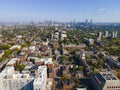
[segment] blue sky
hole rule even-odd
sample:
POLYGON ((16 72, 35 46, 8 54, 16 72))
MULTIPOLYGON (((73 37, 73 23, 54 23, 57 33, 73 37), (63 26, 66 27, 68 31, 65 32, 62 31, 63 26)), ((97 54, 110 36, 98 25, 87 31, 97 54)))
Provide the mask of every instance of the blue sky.
POLYGON ((85 19, 93 19, 94 22, 120 22, 120 0, 0 0, 0 22, 6 22, 23 21, 34 21, 49 20, 66 21, 73 21, 74 19, 77 21, 85 21, 85 19))

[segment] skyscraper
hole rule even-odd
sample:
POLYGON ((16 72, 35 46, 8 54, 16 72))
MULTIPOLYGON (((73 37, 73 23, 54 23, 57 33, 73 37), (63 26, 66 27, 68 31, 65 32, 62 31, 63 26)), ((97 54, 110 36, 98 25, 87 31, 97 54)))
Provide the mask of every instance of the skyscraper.
POLYGON ((107 31, 105 31, 104 36, 105 37, 107 38, 109 36, 109 32, 107 31))
POLYGON ((115 38, 119 37, 117 35, 117 30, 115 33, 115 38))
POLYGON ((92 25, 92 18, 90 21, 90 25, 92 25))
POLYGON ((88 24, 88 19, 86 19, 85 24, 88 24))
POLYGON ((74 18, 73 23, 74 25, 76 22, 74 18))
POLYGON ((102 36, 102 32, 99 32, 98 35, 97 41, 98 39, 98 41, 101 40, 102 36))

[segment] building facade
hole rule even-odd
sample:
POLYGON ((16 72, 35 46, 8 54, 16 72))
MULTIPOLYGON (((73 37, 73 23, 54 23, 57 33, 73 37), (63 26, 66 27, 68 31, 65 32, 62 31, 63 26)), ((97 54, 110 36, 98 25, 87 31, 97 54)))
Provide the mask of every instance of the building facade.
POLYGON ((101 73, 93 75, 92 77, 92 81, 91 82, 95 90, 120 90, 120 81, 115 75, 110 72, 101 72, 101 73))

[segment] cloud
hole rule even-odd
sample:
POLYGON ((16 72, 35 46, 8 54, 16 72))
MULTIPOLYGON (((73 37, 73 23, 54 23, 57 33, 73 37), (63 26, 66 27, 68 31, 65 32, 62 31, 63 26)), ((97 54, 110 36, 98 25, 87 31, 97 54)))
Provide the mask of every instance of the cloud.
POLYGON ((112 9, 101 8, 99 9, 98 10, 99 13, 103 13, 114 14, 120 14, 120 10, 112 9))
POLYGON ((108 10, 104 8, 100 8, 100 9, 97 10, 99 11, 104 11, 108 10))
POLYGON ((115 11, 114 13, 116 14, 120 14, 120 11, 115 11))

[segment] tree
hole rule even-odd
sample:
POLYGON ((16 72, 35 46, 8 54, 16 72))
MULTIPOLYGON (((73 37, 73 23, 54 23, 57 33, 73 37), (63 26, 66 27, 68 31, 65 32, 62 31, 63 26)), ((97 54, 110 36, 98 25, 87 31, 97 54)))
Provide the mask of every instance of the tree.
POLYGON ((77 88, 78 86, 79 88, 80 82, 79 78, 75 77, 74 79, 75 85, 74 83, 73 89, 77 88))
POLYGON ((118 78, 120 78, 120 70, 118 68, 117 73, 118 78))
POLYGON ((11 42, 10 45, 12 45, 12 46, 16 44, 15 42, 11 42))
POLYGON ((16 70, 20 71, 24 70, 25 66, 24 64, 20 64, 16 66, 16 68, 15 66, 16 70))
POLYGON ((74 82, 80 84, 80 80, 76 77, 74 78, 74 82))
POLYGON ((0 50, 5 50, 10 48, 10 46, 6 44, 2 44, 4 45, 0 45, 0 50))
POLYGON ((53 80, 52 85, 52 90, 55 90, 55 82, 53 80))
POLYGON ((84 67, 83 66, 79 66, 79 70, 83 71, 84 67))
POLYGON ((25 43, 21 45, 22 48, 27 47, 27 44, 25 43))
POLYGON ((120 57, 118 57, 118 60, 120 64, 120 57))
POLYGON ((9 55, 14 51, 12 50, 6 50, 4 55, 3 55, 1 59, 0 57, 0 62, 9 57, 9 55))
POLYGON ((85 50, 89 51, 90 50, 88 46, 86 44, 85 50))
POLYGON ((69 77, 65 74, 63 74, 61 78, 60 77, 61 82, 65 82, 69 77))
POLYGON ((61 59, 63 60, 67 60, 69 59, 65 56, 62 56, 61 59))

